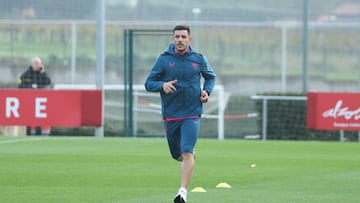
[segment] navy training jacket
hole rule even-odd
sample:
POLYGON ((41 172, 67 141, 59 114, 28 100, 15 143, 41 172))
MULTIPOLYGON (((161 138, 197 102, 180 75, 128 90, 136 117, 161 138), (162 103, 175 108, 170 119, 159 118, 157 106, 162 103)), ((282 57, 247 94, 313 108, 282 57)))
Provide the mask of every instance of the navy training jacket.
POLYGON ((201 87, 201 75, 204 79, 203 90, 207 91, 209 95, 210 95, 214 88, 216 75, 212 68, 209 64, 207 58, 201 54, 194 52, 192 48, 187 52, 183 56, 175 52, 175 48, 174 44, 170 44, 166 51, 157 58, 149 75, 146 80, 145 85, 146 90, 152 92, 160 92, 162 103, 162 113, 165 118, 184 118, 203 114, 203 107, 200 98, 202 90, 201 87), (162 88, 164 82, 175 80, 176 78, 178 83, 174 83, 177 91, 166 95, 162 88))

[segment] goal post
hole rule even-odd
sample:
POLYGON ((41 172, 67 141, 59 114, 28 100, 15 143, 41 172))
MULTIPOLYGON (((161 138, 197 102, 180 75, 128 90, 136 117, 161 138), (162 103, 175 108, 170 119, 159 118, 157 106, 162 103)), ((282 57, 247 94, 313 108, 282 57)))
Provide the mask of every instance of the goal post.
POLYGON ((262 113, 261 111, 262 117, 262 125, 261 129, 262 133, 262 140, 267 140, 268 134, 268 101, 272 101, 276 100, 281 101, 301 101, 305 102, 307 99, 307 97, 305 96, 267 96, 259 95, 250 96, 252 97, 250 98, 254 100, 258 100, 262 101, 262 113))
MULTIPOLYGON (((134 70, 136 66, 134 60, 135 50, 141 50, 141 48, 135 48, 134 46, 138 38, 143 37, 149 37, 153 36, 157 37, 164 36, 170 38, 172 34, 172 30, 158 29, 125 29, 124 32, 124 128, 125 136, 133 137, 137 130, 137 125, 133 121, 138 120, 133 117, 138 115, 134 115, 133 106, 138 104, 138 91, 143 90, 143 86, 138 90, 134 85, 134 70), (132 101, 135 99, 137 101, 132 101)), ((218 104, 218 115, 204 115, 203 118, 214 119, 218 119, 218 139, 224 139, 224 113, 225 107, 223 97, 224 99, 224 88, 221 86, 216 86, 214 90, 218 92, 217 96, 220 98, 217 98, 218 104)), ((158 43, 157 39, 155 43, 158 43)), ((137 109, 137 107, 134 108, 137 109)))

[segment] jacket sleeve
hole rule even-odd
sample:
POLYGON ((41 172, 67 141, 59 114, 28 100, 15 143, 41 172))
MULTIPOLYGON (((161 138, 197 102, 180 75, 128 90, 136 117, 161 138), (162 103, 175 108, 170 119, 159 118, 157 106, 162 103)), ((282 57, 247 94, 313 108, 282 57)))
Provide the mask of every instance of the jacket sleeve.
POLYGON ((206 57, 204 56, 203 55, 204 63, 204 64, 201 71, 202 77, 203 75, 204 81, 203 90, 205 90, 210 95, 212 92, 214 88, 215 84, 216 75, 213 69, 210 65, 206 57))
POLYGON ((147 91, 154 92, 158 92, 162 91, 162 87, 164 82, 162 80, 163 71, 163 67, 161 64, 161 55, 155 62, 146 80, 145 84, 145 88, 147 91))
POLYGON ((18 82, 18 88, 24 88, 25 87, 24 84, 24 74, 22 74, 19 79, 18 82))
POLYGON ((29 88, 29 87, 31 83, 29 75, 29 71, 24 71, 26 72, 22 73, 18 81, 18 88, 29 88))

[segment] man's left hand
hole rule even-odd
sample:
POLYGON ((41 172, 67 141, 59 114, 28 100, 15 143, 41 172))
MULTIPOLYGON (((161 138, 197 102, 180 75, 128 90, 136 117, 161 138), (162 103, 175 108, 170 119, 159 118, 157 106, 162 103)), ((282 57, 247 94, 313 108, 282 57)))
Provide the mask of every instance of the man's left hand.
POLYGON ((208 102, 208 98, 209 98, 208 94, 204 89, 201 94, 200 101, 203 103, 207 103, 208 102))

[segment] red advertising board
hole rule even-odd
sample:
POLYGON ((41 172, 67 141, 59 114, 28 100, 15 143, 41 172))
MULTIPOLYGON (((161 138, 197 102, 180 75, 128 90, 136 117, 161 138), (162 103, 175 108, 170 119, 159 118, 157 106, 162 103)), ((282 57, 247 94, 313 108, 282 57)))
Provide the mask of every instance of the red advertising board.
POLYGON ((307 127, 311 129, 324 130, 350 130, 356 131, 360 130, 360 93, 337 93, 315 92, 309 92, 307 95, 307 127))
POLYGON ((102 105, 101 90, 41 90, 19 89, 2 89, 0 92, 0 125, 4 126, 5 125, 46 125, 64 127, 89 126, 101 126, 102 105))

